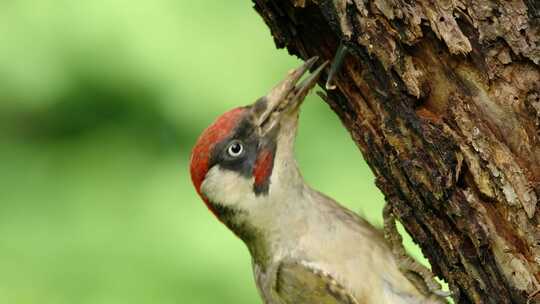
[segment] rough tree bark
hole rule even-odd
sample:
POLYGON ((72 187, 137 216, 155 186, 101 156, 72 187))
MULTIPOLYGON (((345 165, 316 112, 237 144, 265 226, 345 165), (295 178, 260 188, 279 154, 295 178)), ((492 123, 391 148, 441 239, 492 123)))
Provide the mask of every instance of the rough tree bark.
POLYGON ((335 80, 338 89, 326 91, 326 101, 342 120, 376 176, 376 182, 399 219, 430 261, 434 272, 449 283, 455 303, 526 303, 540 288, 540 216, 536 209, 540 190, 540 0, 498 1, 494 0, 253 0, 257 11, 268 25, 277 45, 304 59, 316 55, 331 61, 341 40, 350 52, 335 80))

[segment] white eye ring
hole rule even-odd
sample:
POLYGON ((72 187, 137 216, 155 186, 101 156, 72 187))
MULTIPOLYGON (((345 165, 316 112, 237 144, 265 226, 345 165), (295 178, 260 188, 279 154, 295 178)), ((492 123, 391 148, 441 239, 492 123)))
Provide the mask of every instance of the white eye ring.
POLYGON ((230 156, 236 158, 242 155, 244 151, 244 147, 242 143, 240 141, 236 140, 232 142, 228 145, 227 152, 229 155, 230 156))

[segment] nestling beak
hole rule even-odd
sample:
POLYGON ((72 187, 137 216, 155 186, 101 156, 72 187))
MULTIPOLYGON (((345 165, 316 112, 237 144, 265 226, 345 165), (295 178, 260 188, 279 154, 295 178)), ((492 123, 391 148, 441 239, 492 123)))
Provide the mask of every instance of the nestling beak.
POLYGON ((315 86, 321 73, 328 63, 327 61, 320 65, 309 77, 298 83, 302 77, 310 68, 314 66, 319 57, 315 56, 306 61, 303 65, 294 70, 291 70, 285 78, 279 83, 266 95, 253 104, 251 111, 252 118, 255 125, 258 129, 259 135, 263 135, 277 126, 285 114, 296 114, 309 91, 315 86))

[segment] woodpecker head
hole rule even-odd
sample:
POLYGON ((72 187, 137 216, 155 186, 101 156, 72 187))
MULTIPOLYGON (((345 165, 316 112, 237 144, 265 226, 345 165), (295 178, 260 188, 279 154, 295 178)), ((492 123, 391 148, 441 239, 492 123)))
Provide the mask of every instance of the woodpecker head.
POLYGON ((193 183, 197 191, 208 207, 215 215, 235 232, 239 235, 238 225, 253 224, 253 218, 271 208, 272 197, 282 192, 282 188, 290 185, 296 174, 296 165, 293 154, 294 139, 296 135, 298 116, 300 105, 311 88, 315 86, 318 78, 326 63, 318 67, 311 75, 301 82, 301 77, 314 65, 318 58, 314 57, 305 62, 302 66, 292 71, 266 95, 251 105, 233 109, 218 117, 216 121, 205 130, 199 138, 192 152, 190 170, 193 183))

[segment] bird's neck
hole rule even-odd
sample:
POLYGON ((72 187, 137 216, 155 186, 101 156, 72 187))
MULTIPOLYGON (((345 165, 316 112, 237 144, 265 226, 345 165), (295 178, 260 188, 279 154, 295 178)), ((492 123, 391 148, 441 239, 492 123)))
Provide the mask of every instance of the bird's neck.
POLYGON ((290 231, 296 221, 306 215, 298 214, 305 210, 302 205, 308 204, 303 196, 311 190, 304 182, 295 161, 275 167, 271 177, 270 190, 265 194, 244 197, 247 201, 239 203, 244 207, 250 206, 255 208, 246 209, 229 206, 217 205, 217 212, 221 221, 243 241, 249 249, 254 263, 258 265, 261 269, 265 269, 271 258, 279 247, 284 235, 291 239, 296 231, 290 231))
MULTIPOLYGON (((253 191, 253 179, 239 178, 236 173, 214 167, 208 174, 202 188, 212 210, 222 222, 242 240, 247 245, 255 263, 263 269, 280 244, 280 239, 286 232, 289 223, 294 223, 295 219, 301 218, 301 210, 310 209, 301 206, 306 201, 303 197, 307 188, 293 157, 287 158, 275 162, 270 178, 269 189, 266 193, 257 193, 253 191)), ((278 148, 276 157, 283 156, 282 151, 278 148)))
POLYGON ((305 196, 313 190, 306 185, 295 163, 289 163, 286 167, 275 167, 271 179, 270 190, 266 196, 262 196, 256 199, 253 203, 259 206, 250 213, 249 220, 250 224, 243 223, 247 225, 253 225, 251 231, 257 231, 256 235, 248 235, 248 237, 241 237, 248 247, 255 263, 259 265, 264 271, 266 258, 275 256, 277 251, 287 242, 298 238, 296 234, 302 234, 303 232, 295 229, 302 225, 296 225, 305 216, 309 216, 306 211, 309 207, 309 201, 305 196))
POLYGON ((262 268, 265 269, 270 259, 270 243, 266 229, 256 226, 250 219, 250 217, 247 212, 237 208, 209 202, 213 210, 218 216, 219 220, 226 226, 239 238, 246 244, 254 262, 262 268))

